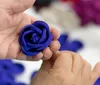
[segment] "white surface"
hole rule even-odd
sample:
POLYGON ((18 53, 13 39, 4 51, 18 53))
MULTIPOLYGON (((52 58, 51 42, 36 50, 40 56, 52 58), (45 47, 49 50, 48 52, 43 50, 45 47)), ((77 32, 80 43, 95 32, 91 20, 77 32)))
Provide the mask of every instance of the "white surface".
POLYGON ((82 50, 81 49, 79 53, 81 54, 83 58, 87 60, 92 66, 93 68, 95 64, 100 61, 100 28, 91 26, 90 27, 81 29, 75 32, 71 32, 70 35, 71 39, 77 39, 81 40, 84 44, 84 48, 82 50))
POLYGON ((30 81, 31 81, 30 78, 34 70, 35 71, 36 71, 40 68, 42 61, 33 62, 29 61, 22 61, 24 62, 20 61, 16 61, 15 59, 15 62, 18 62, 23 64, 25 68, 25 69, 24 73, 18 76, 17 79, 18 82, 23 82, 27 84, 28 85, 29 85, 30 81))
MULTIPOLYGON (((94 26, 89 26, 89 27, 81 29, 75 30, 77 31, 73 30, 75 31, 69 33, 70 35, 70 39, 77 39, 82 40, 83 44, 84 42, 84 48, 78 53, 81 54, 84 59, 85 59, 93 66, 98 62, 100 61, 100 27, 94 26)), ((35 70, 39 69, 42 62, 41 61, 37 62, 33 62, 35 61, 31 62, 20 62, 23 63, 26 68, 25 72, 20 76, 19 76, 17 80, 19 81, 23 81, 28 84, 30 81, 29 79, 32 71, 35 70)), ((32 11, 32 9, 27 10, 29 11, 25 11, 29 14, 35 16, 35 14, 36 14, 37 18, 38 16, 35 12, 34 14, 32 11)))

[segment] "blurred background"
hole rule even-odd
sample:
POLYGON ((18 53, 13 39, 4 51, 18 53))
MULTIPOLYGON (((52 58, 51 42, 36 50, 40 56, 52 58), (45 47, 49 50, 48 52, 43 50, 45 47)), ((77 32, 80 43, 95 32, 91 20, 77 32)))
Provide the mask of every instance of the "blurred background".
MULTIPOLYGON (((93 68, 95 64, 100 61, 100 13, 100 0, 36 0, 36 2, 33 6, 33 7, 25 11, 25 13, 29 14, 29 15, 34 17, 39 20, 42 20, 61 31, 61 35, 59 39, 58 39, 61 44, 61 46, 60 50, 68 50, 73 51, 78 53, 92 65, 93 68)), ((40 68, 42 61, 35 61, 37 62, 32 61, 28 61, 6 60, 2 60, 0 61, 1 65, 0 68, 3 69, 0 73, 2 73, 0 84, 1 85, 29 85, 32 76, 34 76, 35 72, 40 68), (5 83, 1 82, 3 81, 7 82, 5 83), (13 82, 13 83, 10 82, 14 81, 13 82), (10 74, 10 78, 9 76, 10 74), (13 69, 15 70, 12 70, 13 69)), ((100 85, 99 83, 98 85, 100 85)))

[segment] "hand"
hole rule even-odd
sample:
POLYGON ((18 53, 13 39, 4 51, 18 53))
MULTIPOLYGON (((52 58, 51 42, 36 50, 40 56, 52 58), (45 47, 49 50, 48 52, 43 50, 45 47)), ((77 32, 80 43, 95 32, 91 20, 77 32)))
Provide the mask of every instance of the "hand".
POLYGON ((44 59, 44 60, 48 59, 52 56, 53 52, 56 52, 60 47, 59 42, 58 44, 57 38, 59 37, 59 33, 57 29, 51 28, 51 33, 53 34, 54 38, 54 39, 51 44, 49 48, 48 46, 43 52, 41 52, 34 57, 35 56, 32 56, 29 58, 26 57, 21 51, 18 40, 20 31, 21 31, 23 27, 34 22, 36 19, 31 16, 28 15, 22 12, 24 11, 30 7, 32 6, 35 1, 36 0, 1 0, 0 3, 0 59, 3 58, 3 59, 8 58, 20 59, 24 60, 28 59, 29 60, 37 60, 44 59))
POLYGON ((77 54, 72 52, 62 51, 63 52, 59 52, 54 55, 51 60, 45 61, 44 62, 41 68, 37 74, 36 74, 31 83, 31 85, 93 85, 96 80, 100 75, 100 63, 97 64, 93 70, 92 72, 91 67, 91 65, 83 59, 82 58, 81 56, 77 54))

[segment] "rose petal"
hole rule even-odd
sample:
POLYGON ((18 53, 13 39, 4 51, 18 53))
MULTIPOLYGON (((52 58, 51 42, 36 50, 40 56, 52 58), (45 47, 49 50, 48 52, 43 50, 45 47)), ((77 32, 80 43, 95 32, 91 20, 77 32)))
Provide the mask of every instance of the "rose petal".
POLYGON ((24 32, 31 30, 34 32, 40 33, 41 35, 42 31, 38 28, 36 27, 31 24, 26 26, 22 29, 22 30, 20 34, 21 35, 23 35, 24 32))
POLYGON ((44 43, 47 37, 46 34, 46 29, 44 29, 40 40, 39 42, 40 44, 44 43))
POLYGON ((25 47, 22 47, 22 50, 24 54, 31 57, 32 56, 34 56, 38 54, 40 52, 37 51, 36 53, 35 50, 28 51, 23 48, 25 47))
POLYGON ((37 21, 33 23, 34 27, 35 25, 36 27, 41 29, 42 30, 45 28, 48 34, 50 33, 50 32, 48 24, 42 21, 37 21))
POLYGON ((37 51, 43 50, 45 48, 49 46, 53 38, 53 35, 51 33, 47 41, 45 41, 47 42, 43 44, 42 47, 38 48, 37 47, 37 51))
POLYGON ((36 26, 32 25, 31 31, 32 30, 38 33, 38 34, 42 34, 42 31, 38 28, 36 26))
POLYGON ((34 44, 38 43, 40 39, 39 34, 38 36, 35 32, 34 34, 33 32, 32 37, 31 39, 33 43, 34 44))
POLYGON ((100 77, 95 81, 94 85, 100 85, 100 77))
POLYGON ((25 26, 22 30, 20 34, 21 35, 23 35, 24 32, 29 30, 30 28, 30 31, 32 27, 31 23, 30 25, 25 26))
POLYGON ((30 41, 30 37, 31 38, 33 33, 32 30, 31 30, 24 32, 24 34, 22 36, 22 38, 28 38, 30 41))
POLYGON ((38 35, 35 33, 33 33, 32 35, 32 39, 33 38, 38 35))
POLYGON ((51 42, 53 38, 52 34, 51 34, 46 42, 47 43, 39 44, 32 44, 28 42, 27 45, 28 49, 27 47, 28 50, 33 49, 35 49, 38 51, 42 50, 47 47, 48 47, 48 46, 51 42), (37 48, 38 49, 36 49, 36 48, 37 48))
POLYGON ((25 41, 22 41, 22 37, 24 32, 29 30, 30 28, 31 30, 32 25, 28 25, 24 27, 20 33, 19 38, 19 44, 21 44, 21 45, 24 44, 26 47, 26 45, 25 41), (23 43, 22 43, 22 42, 23 42, 23 43))
POLYGON ((44 44, 32 44, 28 42, 27 41, 27 45, 30 49, 33 48, 38 48, 42 46, 44 44))
POLYGON ((30 30, 25 32, 24 33, 22 36, 22 43, 26 48, 27 43, 26 45, 27 40, 26 42, 25 37, 28 33, 29 34, 33 32, 30 30))

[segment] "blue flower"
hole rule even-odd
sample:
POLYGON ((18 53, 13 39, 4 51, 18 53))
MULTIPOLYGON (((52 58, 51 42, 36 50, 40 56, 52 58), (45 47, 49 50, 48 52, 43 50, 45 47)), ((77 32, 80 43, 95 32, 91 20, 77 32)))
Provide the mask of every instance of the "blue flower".
POLYGON ((37 21, 32 24, 25 26, 21 32, 19 38, 19 43, 21 47, 23 53, 28 56, 33 56, 37 55, 37 54, 45 49, 45 48, 49 46, 51 42, 53 37, 51 33, 50 32, 49 27, 45 22, 41 21, 37 21))
POLYGON ((68 37, 68 35, 66 34, 61 34, 58 40, 59 41, 61 46, 67 41, 68 37))
POLYGON ((94 85, 100 85, 100 78, 98 78, 94 85))
POLYGON ((82 48, 83 48, 83 43, 81 41, 77 40, 71 41, 68 39, 68 35, 66 34, 62 34, 58 40, 60 42, 61 46, 60 51, 64 50, 68 50, 71 51, 76 52, 82 48))
POLYGON ((4 60, 0 60, 0 85, 26 85, 26 84, 19 82, 21 83, 17 83, 16 80, 17 76, 18 76, 23 72, 24 72, 25 67, 21 64, 19 63, 15 63, 11 60, 7 59, 8 60, 2 59, 4 60))
POLYGON ((11 70, 13 74, 17 75, 20 74, 24 72, 25 68, 22 64, 18 63, 14 63, 12 67, 13 67, 11 70))
POLYGON ((15 78, 11 75, 7 73, 4 73, 0 74, 0 79, 1 77, 0 81, 0 85, 15 85, 15 78))

